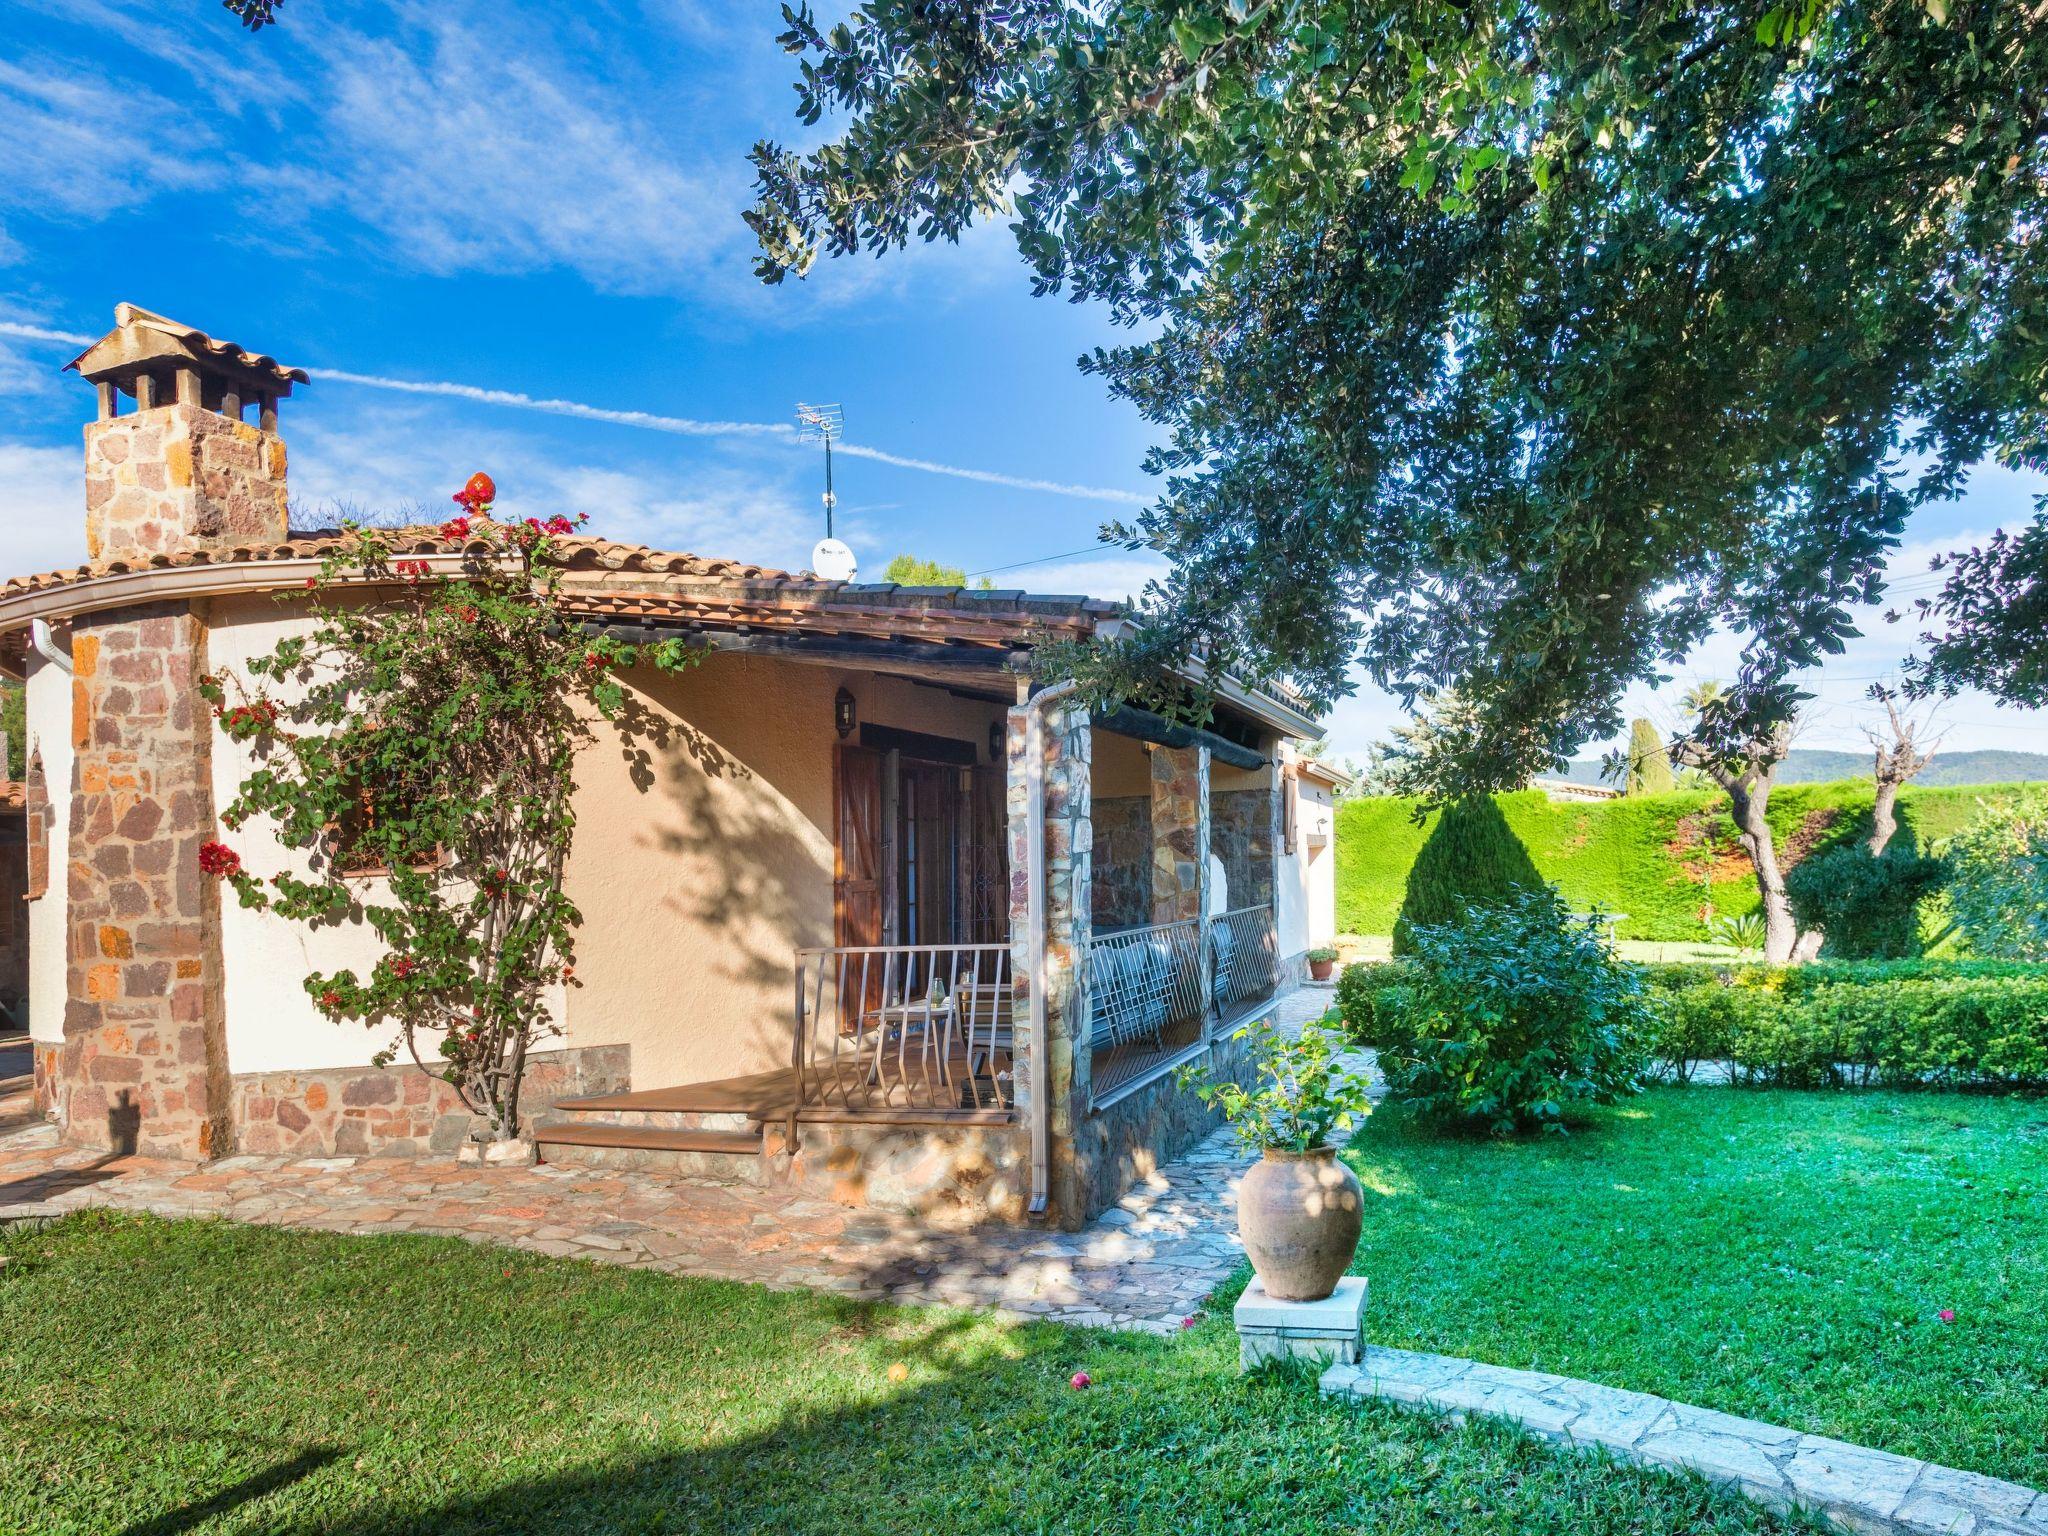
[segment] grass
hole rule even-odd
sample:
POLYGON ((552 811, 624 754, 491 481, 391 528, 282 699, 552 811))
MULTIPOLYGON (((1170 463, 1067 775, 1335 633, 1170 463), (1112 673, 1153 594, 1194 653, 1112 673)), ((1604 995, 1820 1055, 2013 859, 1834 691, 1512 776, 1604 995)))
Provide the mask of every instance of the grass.
POLYGON ((1356 1269, 1372 1278, 1370 1329, 1374 1342, 1595 1379, 2026 1483, 2048 1487, 2048 1101, 1944 1094, 1800 1093, 1695 1088, 1654 1090, 1571 1136, 1511 1145, 1429 1138, 1399 1112, 1375 1114, 1348 1154, 1367 1189, 1367 1223, 1356 1269))
POLYGON ((1797 1528, 1701 1484, 1554 1452, 1500 1425, 1457 1426, 1380 1405, 1325 1404, 1302 1376, 1237 1377, 1228 1323, 1213 1319, 1172 1340, 1122 1336, 691 1281, 422 1238, 355 1237, 94 1213, 0 1238, 0 1531, 161 1536, 184 1533, 771 1532, 1133 1532, 1615 1533, 1764 1533, 1797 1528), (1098 1384, 1075 1392, 1067 1378, 1084 1367, 1098 1384))

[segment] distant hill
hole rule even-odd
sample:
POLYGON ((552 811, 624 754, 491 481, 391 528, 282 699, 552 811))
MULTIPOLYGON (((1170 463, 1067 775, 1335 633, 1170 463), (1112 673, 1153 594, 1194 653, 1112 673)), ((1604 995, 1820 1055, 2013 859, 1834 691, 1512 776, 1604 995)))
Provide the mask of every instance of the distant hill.
MULTIPOLYGON (((1930 768, 1914 782, 1931 787, 2048 781, 2048 753, 1996 749, 1938 752, 1930 768)), ((1868 777, 1872 764, 1872 753, 1818 749, 1794 749, 1787 757, 1779 776, 1780 784, 1819 783, 1868 777)), ((1603 784, 1599 760, 1582 760, 1571 762, 1563 776, 1577 783, 1603 784)), ((2048 737, 2048 724, 2044 724, 2044 737, 2048 737)))

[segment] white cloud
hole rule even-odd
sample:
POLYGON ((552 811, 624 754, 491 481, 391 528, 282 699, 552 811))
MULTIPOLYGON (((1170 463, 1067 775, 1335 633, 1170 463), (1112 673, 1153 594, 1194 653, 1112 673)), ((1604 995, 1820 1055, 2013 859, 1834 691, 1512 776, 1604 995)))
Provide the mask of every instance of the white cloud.
POLYGON ((138 83, 68 66, 48 57, 0 59, 0 204, 41 216, 100 217, 148 202, 164 192, 207 186, 219 181, 224 167, 210 152, 218 141, 204 122, 174 102, 138 83))
POLYGON ((0 440, 0 577, 51 571, 80 564, 85 560, 83 458, 79 448, 55 448, 0 440))
POLYGON ((1052 562, 989 572, 989 578, 1002 588, 1017 587, 1039 593, 1071 593, 1112 601, 1138 597, 1148 581, 1165 577, 1169 569, 1168 561, 1157 555, 1116 551, 1101 556, 1052 562))
POLYGON ((664 294, 700 286, 707 270, 734 259, 744 187, 740 166, 674 152, 674 138, 619 89, 507 37, 504 29, 439 17, 391 42, 341 33, 320 51, 318 112, 328 152, 307 190, 316 200, 330 196, 393 240, 410 261, 430 271, 573 269, 603 290, 664 294))

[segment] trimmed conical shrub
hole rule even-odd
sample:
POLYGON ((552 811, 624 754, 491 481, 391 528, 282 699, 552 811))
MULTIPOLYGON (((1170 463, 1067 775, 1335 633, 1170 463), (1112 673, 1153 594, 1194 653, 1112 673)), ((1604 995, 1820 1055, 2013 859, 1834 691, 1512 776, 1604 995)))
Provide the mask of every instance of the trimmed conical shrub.
POLYGON ((1408 931, 1412 924, 1434 925, 1461 921, 1470 902, 1503 900, 1519 890, 1536 890, 1546 885, 1522 843, 1510 828, 1493 799, 1481 796, 1452 803, 1443 810, 1410 871, 1401 911, 1394 928, 1392 951, 1397 954, 1409 953, 1408 931))

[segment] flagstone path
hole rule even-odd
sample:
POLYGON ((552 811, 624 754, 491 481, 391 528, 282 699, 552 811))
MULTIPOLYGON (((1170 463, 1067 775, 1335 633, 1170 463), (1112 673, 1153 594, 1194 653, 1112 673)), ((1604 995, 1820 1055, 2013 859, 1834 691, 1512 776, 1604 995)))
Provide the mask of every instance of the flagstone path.
MULTIPOLYGON (((690 1184, 652 1174, 541 1166, 527 1169, 462 1167, 451 1158, 235 1157, 204 1165, 134 1157, 113 1160, 58 1145, 51 1127, 0 1133, 0 1222, 51 1216, 89 1206, 362 1234, 405 1232, 448 1236, 673 1273, 908 1302, 973 1306, 1075 1324, 1171 1331, 1242 1261, 1234 1217, 1236 1185, 1247 1160, 1227 1132, 1213 1133, 1078 1233, 997 1226, 951 1233, 789 1191, 690 1184)), ((1320 1016, 1330 1004, 1329 988, 1303 987, 1276 1002, 1275 1019, 1284 1029, 1320 1016)))
POLYGON ((1459 1358, 1371 1347, 1358 1364, 1333 1365, 1320 1379, 1324 1395, 1383 1399, 1460 1415, 1477 1414, 1510 1420, 1532 1433, 1565 1445, 1596 1449, 1637 1464, 1694 1471, 1780 1512, 1795 1506, 1816 1512, 1844 1531, 1912 1536, 2048 1536, 2048 1494, 2022 1485, 1639 1393, 1542 1373, 1497 1367, 1459 1358))

